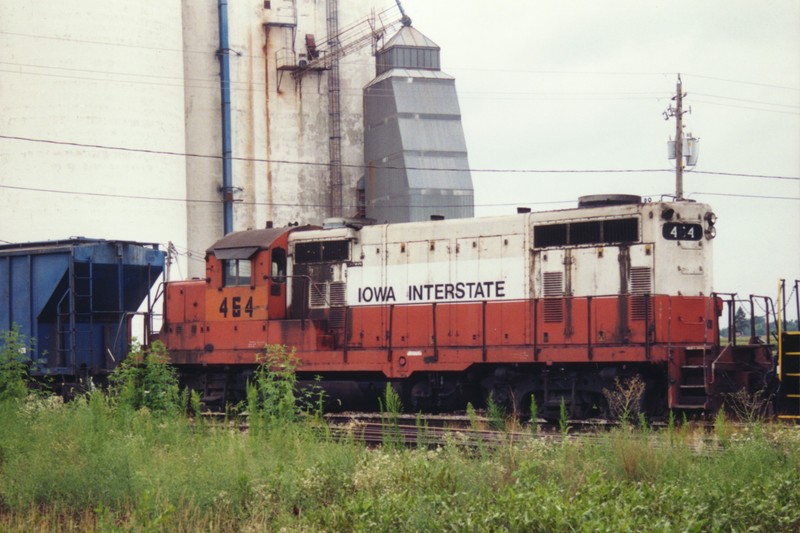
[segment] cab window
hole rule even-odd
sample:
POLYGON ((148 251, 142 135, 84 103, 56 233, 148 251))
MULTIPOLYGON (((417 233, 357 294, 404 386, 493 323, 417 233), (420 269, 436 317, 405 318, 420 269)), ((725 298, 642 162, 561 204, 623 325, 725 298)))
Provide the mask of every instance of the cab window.
POLYGON ((230 259, 223 261, 223 269, 224 273, 223 282, 223 286, 235 286, 250 285, 252 268, 250 259, 230 259))
POLYGON ((281 248, 276 248, 272 250, 271 261, 271 270, 272 282, 281 283, 285 282, 287 262, 286 257, 286 251, 281 248))

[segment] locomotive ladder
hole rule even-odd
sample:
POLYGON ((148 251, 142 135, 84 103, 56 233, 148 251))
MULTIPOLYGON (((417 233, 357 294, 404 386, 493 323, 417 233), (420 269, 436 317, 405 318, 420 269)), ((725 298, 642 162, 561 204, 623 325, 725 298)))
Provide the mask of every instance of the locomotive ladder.
MULTIPOLYGON (((778 410, 780 419, 800 419, 800 316, 798 320, 798 326, 795 331, 785 331, 785 322, 779 316, 778 321, 778 377, 780 384, 778 395, 778 410)), ((794 292, 799 315, 800 313, 800 294, 798 294, 798 286, 800 282, 796 280, 794 292)), ((783 279, 779 287, 779 302, 783 301, 783 296, 785 289, 783 279)), ((785 313, 786 306, 783 304, 779 306, 779 312, 785 313)))

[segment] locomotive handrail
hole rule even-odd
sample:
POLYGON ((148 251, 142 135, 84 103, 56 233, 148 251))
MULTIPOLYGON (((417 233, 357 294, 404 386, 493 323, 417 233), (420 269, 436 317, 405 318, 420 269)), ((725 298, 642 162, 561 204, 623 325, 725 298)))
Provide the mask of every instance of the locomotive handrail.
MULTIPOLYGON (((713 292, 712 297, 718 297, 727 305, 728 339, 728 344, 736 345, 736 341, 735 312, 733 304, 736 300, 737 293, 713 292), (728 295, 728 299, 721 298, 728 295)), ((715 344, 719 342, 719 338, 715 343, 715 344)))
MULTIPOLYGON (((288 299, 288 284, 285 280, 297 278, 307 282, 309 288, 313 281, 310 276, 305 274, 283 274, 279 276, 269 276, 273 282, 280 283, 286 283, 287 287, 287 301, 288 299), (285 281, 275 281, 276 278, 284 280, 285 281)), ((305 330, 305 322, 307 318, 309 307, 308 297, 302 297, 298 299, 301 301, 302 308, 300 310, 301 330, 305 330)), ((326 296, 325 303, 330 307, 330 302, 326 296)), ((305 285, 304 287, 301 289, 305 289, 305 285)))
POLYGON ((650 293, 644 294, 645 304, 645 356, 647 360, 651 359, 650 327, 650 293))
MULTIPOLYGON (((152 334, 152 325, 150 321, 152 317, 150 312, 143 312, 136 311, 132 312, 124 312, 120 315, 120 319, 117 325, 117 328, 112 347, 116 347, 119 340, 120 332, 122 331, 123 323, 130 320, 132 317, 140 315, 144 317, 143 324, 143 335, 142 344, 146 346, 150 344, 150 338, 152 334)), ((107 350, 115 362, 117 361, 110 349, 107 348, 107 350)))
POLYGON ((777 320, 774 315, 775 311, 774 301, 770 297, 758 295, 750 294, 750 328, 751 326, 750 344, 754 344, 758 343, 758 336, 756 335, 755 312, 755 301, 758 299, 764 299, 764 305, 765 331, 766 344, 771 344, 770 340, 772 329, 770 322, 770 307, 772 308, 773 314, 773 319, 777 324, 777 320))

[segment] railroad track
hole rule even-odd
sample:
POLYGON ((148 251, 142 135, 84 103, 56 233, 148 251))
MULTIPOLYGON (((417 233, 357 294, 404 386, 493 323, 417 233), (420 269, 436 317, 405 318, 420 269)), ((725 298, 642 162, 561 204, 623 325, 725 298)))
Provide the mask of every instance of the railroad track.
MULTIPOLYGON (((555 444, 573 441, 596 443, 608 438, 608 431, 619 424, 602 420, 568 421, 566 432, 557 424, 543 422, 538 424, 535 431, 528 425, 517 428, 491 429, 491 420, 484 417, 470 417, 463 415, 390 415, 375 413, 337 413, 325 415, 323 421, 314 425, 315 431, 333 440, 358 442, 371 447, 382 445, 401 447, 435 447, 453 444, 469 448, 492 447, 537 441, 555 444)), ((699 423, 695 426, 701 430, 695 439, 684 444, 694 453, 705 454, 723 449, 710 437, 709 424, 699 423)), ((219 413, 204 413, 204 417, 216 423, 226 422, 230 428, 245 432, 250 431, 246 415, 231 418, 219 413)), ((666 424, 656 423, 651 426, 655 433, 666 429, 666 424)), ((651 439, 654 447, 665 446, 663 439, 651 439)), ((638 438, 643 434, 635 434, 638 438)))

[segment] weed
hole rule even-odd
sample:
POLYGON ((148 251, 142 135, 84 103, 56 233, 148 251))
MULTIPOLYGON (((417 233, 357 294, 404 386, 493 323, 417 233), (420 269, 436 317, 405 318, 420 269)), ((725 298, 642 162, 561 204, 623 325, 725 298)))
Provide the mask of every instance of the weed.
POLYGON ((418 413, 415 419, 415 426, 417 437, 417 448, 424 448, 428 446, 432 441, 432 439, 429 430, 428 420, 422 418, 422 415, 418 413))
POLYGON ((538 407, 535 395, 531 394, 530 406, 531 418, 531 430, 533 434, 538 433, 538 407))
POLYGON ((34 341, 21 333, 18 325, 14 324, 11 330, 0 333, 0 401, 14 399, 18 400, 26 397, 29 393, 29 385, 31 381, 31 372, 36 363, 31 361, 28 354, 33 353, 34 341))
POLYGON ((622 380, 615 376, 613 389, 603 389, 603 394, 607 401, 611 415, 624 424, 630 423, 634 420, 638 418, 641 411, 646 385, 638 374, 622 380))
POLYGON ((723 393, 725 404, 736 418, 744 422, 751 423, 764 420, 768 416, 770 409, 770 398, 764 389, 752 393, 743 388, 734 393, 723 393))
POLYGON ((719 409, 715 417, 714 424, 714 433, 720 445, 726 448, 730 443, 731 436, 733 432, 733 429, 727 419, 724 407, 719 409))
POLYGON ((313 409, 317 403, 313 391, 299 391, 297 382, 296 371, 300 364, 293 348, 290 353, 285 345, 267 345, 263 354, 258 355, 259 365, 247 385, 246 394, 251 427, 257 432, 260 424, 265 424, 269 427, 298 421, 303 414, 313 409))
POLYGON ((486 401, 486 415, 489 422, 489 426, 493 429, 499 431, 505 429, 506 423, 505 413, 502 407, 494 401, 493 393, 490 392, 486 401))
POLYGON ((156 341, 148 350, 134 341, 128 355, 109 377, 111 396, 118 407, 135 411, 143 408, 158 414, 182 412, 187 405, 181 403, 177 374, 173 366, 169 363, 166 348, 160 341, 156 341))
POLYGON ((484 429, 483 425, 479 419, 476 411, 474 407, 471 402, 467 403, 466 411, 470 426, 471 429, 476 430, 480 430, 484 429))
POLYGON ((567 436, 570 428, 568 422, 568 411, 566 407, 566 403, 563 397, 561 399, 559 411, 559 426, 562 437, 564 440, 567 436))
POLYGON ((391 385, 387 382, 383 398, 379 400, 382 423, 384 428, 383 430, 382 439, 384 446, 391 448, 402 448, 404 443, 404 439, 399 426, 399 415, 402 411, 402 403, 399 395, 391 385))

